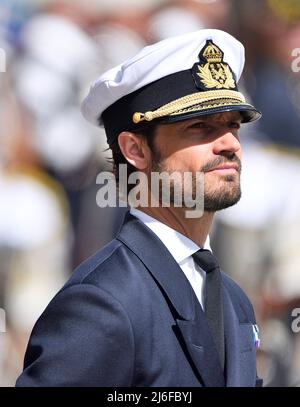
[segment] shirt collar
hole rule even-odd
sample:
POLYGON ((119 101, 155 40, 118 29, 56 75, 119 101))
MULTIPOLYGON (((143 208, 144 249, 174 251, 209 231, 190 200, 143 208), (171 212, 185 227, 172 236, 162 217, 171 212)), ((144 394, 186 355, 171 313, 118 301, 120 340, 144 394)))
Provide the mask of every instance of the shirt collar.
MULTIPOLYGON (((200 248, 197 244, 187 237, 163 223, 152 217, 142 211, 135 208, 131 208, 130 211, 131 214, 136 217, 143 222, 146 226, 150 228, 166 247, 174 258, 178 264, 180 263, 200 249, 200 248)), ((211 251, 209 235, 206 240, 203 248, 211 251)))

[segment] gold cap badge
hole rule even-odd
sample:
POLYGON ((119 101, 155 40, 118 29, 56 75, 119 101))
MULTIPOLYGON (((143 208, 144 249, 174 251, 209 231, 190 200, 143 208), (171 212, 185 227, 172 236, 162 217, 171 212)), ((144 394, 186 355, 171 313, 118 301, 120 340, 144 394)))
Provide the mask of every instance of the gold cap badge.
POLYGON ((213 43, 212 40, 207 40, 205 45, 199 53, 200 62, 193 65, 193 75, 197 88, 204 91, 207 90, 220 89, 237 90, 237 87, 234 75, 229 65, 223 61, 223 53, 220 48, 213 43))

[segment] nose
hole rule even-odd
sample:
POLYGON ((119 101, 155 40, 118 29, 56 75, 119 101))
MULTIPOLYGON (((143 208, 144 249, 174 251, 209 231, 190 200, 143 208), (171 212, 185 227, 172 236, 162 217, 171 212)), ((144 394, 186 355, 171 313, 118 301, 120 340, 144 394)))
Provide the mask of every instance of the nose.
POLYGON ((240 149, 241 148, 240 143, 238 136, 231 131, 227 131, 221 135, 216 139, 214 140, 213 151, 216 155, 227 153, 237 153, 240 149))

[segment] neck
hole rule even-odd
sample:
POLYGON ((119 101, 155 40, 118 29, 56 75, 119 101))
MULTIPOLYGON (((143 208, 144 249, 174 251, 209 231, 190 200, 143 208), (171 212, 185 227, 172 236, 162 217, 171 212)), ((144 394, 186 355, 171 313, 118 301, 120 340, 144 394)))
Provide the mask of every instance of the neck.
POLYGON ((199 247, 203 247, 208 235, 213 219, 214 213, 208 212, 203 213, 202 217, 196 218, 187 218, 185 213, 187 212, 183 208, 165 207, 138 207, 138 209, 184 235, 189 238, 196 243, 199 247))

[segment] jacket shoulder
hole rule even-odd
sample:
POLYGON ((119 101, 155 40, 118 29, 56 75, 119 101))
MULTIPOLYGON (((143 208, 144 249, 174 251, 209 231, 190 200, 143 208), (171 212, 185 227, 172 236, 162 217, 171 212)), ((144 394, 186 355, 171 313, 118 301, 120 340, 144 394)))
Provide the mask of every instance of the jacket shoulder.
POLYGON ((66 284, 65 288, 71 285, 85 283, 92 278, 95 274, 99 273, 108 266, 114 264, 114 268, 117 266, 118 260, 123 261, 120 259, 124 256, 124 252, 126 249, 122 243, 116 239, 114 239, 102 248, 81 263, 73 272, 71 277, 66 284))
POLYGON ((62 289, 63 290, 75 285, 91 285, 105 290, 115 297, 119 299, 124 305, 134 298, 138 298, 142 289, 148 291, 149 287, 149 279, 152 280, 143 263, 140 258, 118 239, 114 239, 110 243, 90 257, 75 269, 71 277, 67 282, 62 289), (135 293, 134 297, 131 293, 135 293))

